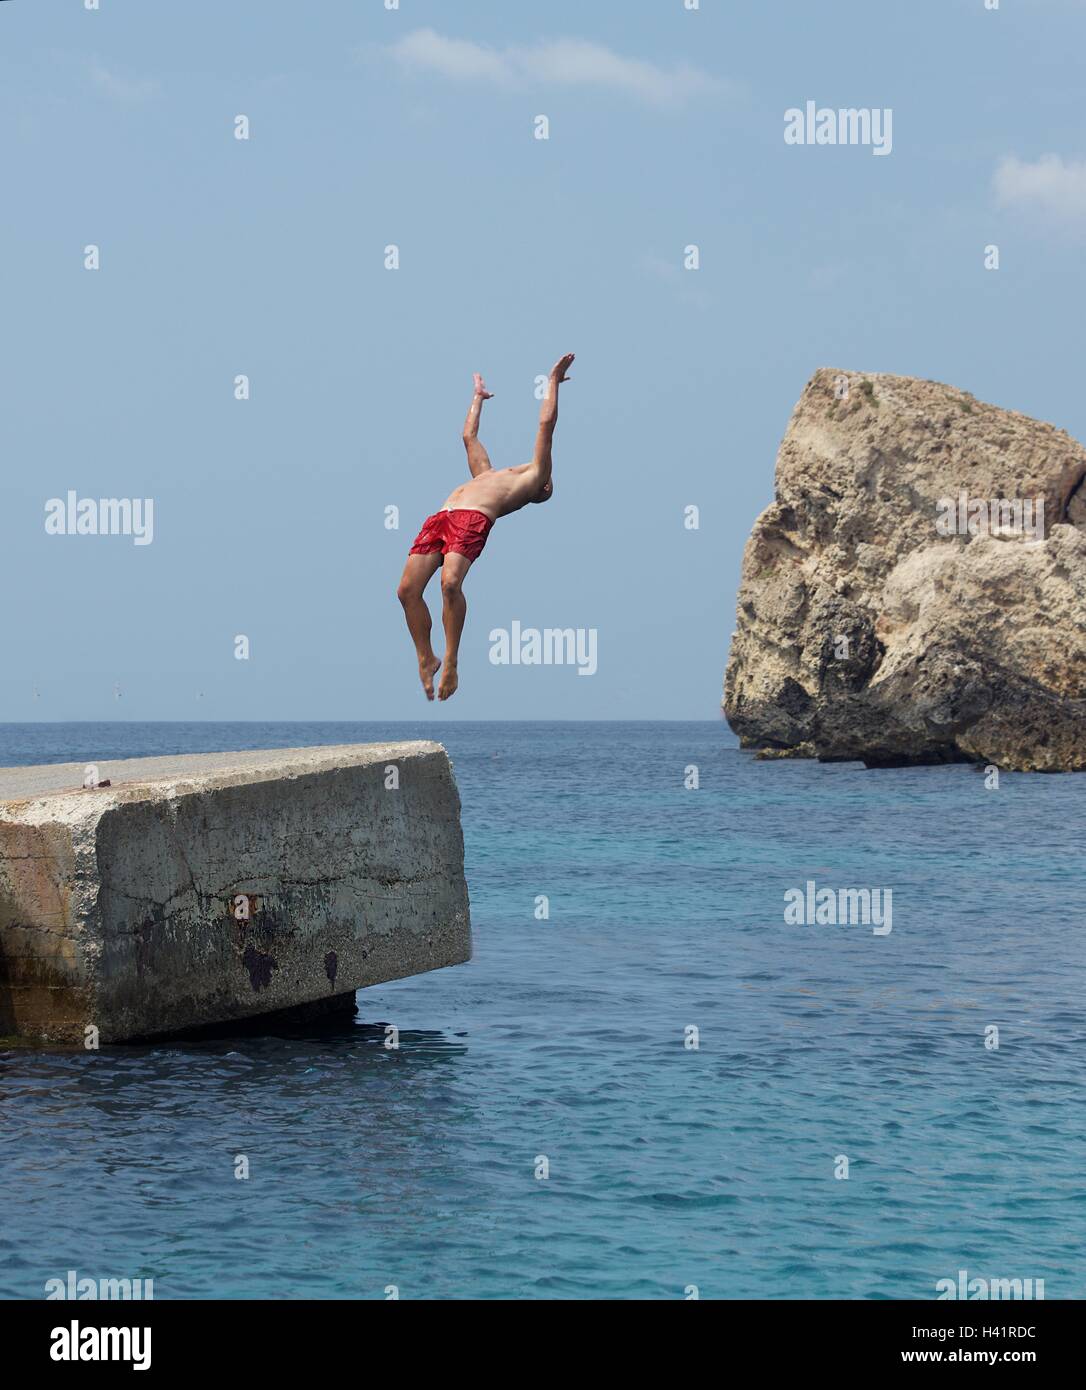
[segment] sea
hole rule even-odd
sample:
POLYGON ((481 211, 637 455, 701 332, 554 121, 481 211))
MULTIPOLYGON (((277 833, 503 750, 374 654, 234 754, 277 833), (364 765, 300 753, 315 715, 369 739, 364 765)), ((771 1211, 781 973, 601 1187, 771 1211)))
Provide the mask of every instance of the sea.
POLYGON ((967 765, 869 771, 859 765, 755 760, 720 722, 2 724, 0 765, 433 737, 448 748, 460 792, 474 939, 471 963, 360 991, 355 1015, 294 1028, 78 1050, 0 1045, 0 1297, 41 1299, 51 1278, 152 1279, 154 1299, 935 1299, 944 1279, 1043 1279, 1046 1299, 1086 1297, 1086 954, 1083 777, 992 773, 967 765), (892 927, 795 919, 808 886, 890 893, 892 927))

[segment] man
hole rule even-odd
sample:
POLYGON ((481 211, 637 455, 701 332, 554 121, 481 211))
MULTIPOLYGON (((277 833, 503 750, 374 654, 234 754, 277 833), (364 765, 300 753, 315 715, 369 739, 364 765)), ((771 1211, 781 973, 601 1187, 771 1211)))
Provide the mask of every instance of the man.
POLYGON ((530 503, 546 502, 553 495, 551 446, 558 412, 558 389, 575 357, 572 353, 564 355, 550 372, 548 391, 543 402, 532 462, 495 471, 478 436, 482 402, 492 397, 479 373, 474 374, 474 394, 462 434, 472 480, 455 488, 440 511, 427 518, 411 550, 397 591, 418 656, 420 677, 428 700, 434 700, 434 677, 442 663, 431 646, 431 614, 423 596, 426 585, 438 569, 442 569, 443 622, 446 640, 443 671, 437 694, 444 701, 456 691, 458 650, 466 615, 463 581, 472 563, 479 557, 494 522, 530 503))

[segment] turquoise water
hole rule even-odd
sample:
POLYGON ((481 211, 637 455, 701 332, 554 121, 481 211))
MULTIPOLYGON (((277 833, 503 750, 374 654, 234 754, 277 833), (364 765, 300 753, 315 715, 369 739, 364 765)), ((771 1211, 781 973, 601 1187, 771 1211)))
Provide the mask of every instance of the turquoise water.
POLYGON ((1084 1297, 1084 966, 1082 823, 1086 779, 1003 774, 997 791, 969 766, 867 772, 857 766, 754 762, 719 723, 621 724, 109 725, 0 726, 0 765, 403 737, 440 737, 451 752, 462 798, 476 956, 469 965, 361 992, 357 1020, 291 1035, 109 1048, 98 1053, 0 1052, 0 1295, 39 1298, 51 1276, 153 1277, 155 1297, 383 1297, 393 1284, 404 1298, 680 1298, 694 1284, 703 1298, 934 1298, 936 1280, 958 1276, 1044 1278, 1046 1298, 1084 1297), (891 888, 893 930, 785 924, 784 892, 811 879, 820 886, 891 888), (384 1048, 386 1023, 400 1028, 399 1051, 384 1048), (250 1178, 234 1178, 237 1154, 248 1156, 250 1178), (697 765, 700 788, 683 789, 687 766, 697 765), (549 897, 549 920, 535 919, 538 894, 549 897), (985 1049, 988 1026, 999 1027, 999 1050, 985 1049), (834 1178, 838 1155, 849 1158, 848 1180, 834 1178))

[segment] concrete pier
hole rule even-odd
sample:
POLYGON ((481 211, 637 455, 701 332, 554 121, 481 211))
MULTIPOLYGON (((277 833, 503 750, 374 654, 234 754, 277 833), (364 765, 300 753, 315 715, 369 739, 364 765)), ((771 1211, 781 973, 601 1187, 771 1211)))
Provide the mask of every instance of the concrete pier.
POLYGON ((463 962, 472 954, 459 799, 446 751, 436 742, 406 742, 184 756, 0 769, 0 1034, 84 1044, 89 1036, 108 1042, 231 1021, 333 998, 373 984, 463 962))

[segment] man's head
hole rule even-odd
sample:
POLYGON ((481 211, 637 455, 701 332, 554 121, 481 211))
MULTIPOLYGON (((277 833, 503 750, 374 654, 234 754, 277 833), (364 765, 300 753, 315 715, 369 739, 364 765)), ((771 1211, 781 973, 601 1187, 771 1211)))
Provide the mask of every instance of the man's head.
POLYGON ((553 494, 553 483, 549 478, 536 495, 530 499, 533 504, 545 502, 549 500, 553 494))

